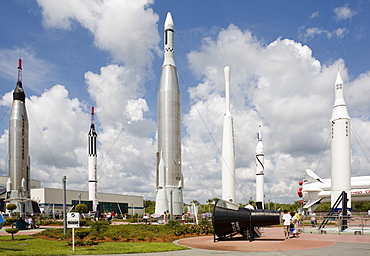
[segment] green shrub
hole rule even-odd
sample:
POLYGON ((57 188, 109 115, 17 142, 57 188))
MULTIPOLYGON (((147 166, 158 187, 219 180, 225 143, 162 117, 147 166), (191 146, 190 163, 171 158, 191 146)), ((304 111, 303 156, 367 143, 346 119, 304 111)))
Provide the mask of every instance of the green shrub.
POLYGON ((11 218, 5 218, 5 223, 3 224, 7 225, 10 225, 18 221, 18 218, 13 218, 15 217, 11 218))
POLYGON ((15 211, 13 210, 17 209, 17 205, 12 203, 6 205, 6 209, 10 211, 15 211))
POLYGON ((93 245, 97 245, 99 243, 94 242, 91 238, 91 241, 90 239, 86 241, 85 244, 89 246, 93 245))
POLYGON ((87 219, 81 219, 80 222, 80 226, 91 226, 91 223, 90 219, 85 220, 87 219))
POLYGON ((180 225, 180 222, 176 220, 169 220, 168 224, 166 225, 168 225, 172 228, 180 225))
POLYGON ((91 230, 94 235, 96 235, 100 234, 105 231, 109 229, 109 223, 106 221, 97 221, 95 222, 91 222, 90 227, 91 230))
POLYGON ((85 229, 79 229, 75 231, 75 236, 81 239, 82 239, 89 235, 89 230, 85 229))
POLYGON ((62 239, 71 238, 72 233, 71 229, 67 229, 66 235, 64 235, 64 229, 62 228, 55 228, 51 229, 46 229, 40 232, 33 235, 34 236, 44 236, 42 235, 48 236, 55 239, 62 239))
POLYGON ((5 229, 6 232, 11 234, 12 236, 12 240, 14 240, 14 234, 18 233, 19 231, 19 229, 17 228, 9 228, 5 229))

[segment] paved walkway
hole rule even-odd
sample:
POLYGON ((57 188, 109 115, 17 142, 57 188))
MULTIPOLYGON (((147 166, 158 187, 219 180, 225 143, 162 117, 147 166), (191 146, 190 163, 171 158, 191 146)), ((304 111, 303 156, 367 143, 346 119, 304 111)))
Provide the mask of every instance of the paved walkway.
MULTIPOLYGON (((230 255, 241 255, 260 256, 264 255, 271 256, 303 256, 320 255, 331 256, 366 255, 370 255, 370 236, 352 235, 348 234, 338 235, 307 233, 302 233, 299 238, 285 239, 282 226, 277 228, 265 228, 262 232, 262 237, 250 242, 247 240, 243 240, 239 237, 235 237, 234 240, 213 242, 213 236, 199 237, 180 239, 174 243, 191 248, 190 250, 167 252, 144 254, 133 254, 136 256, 144 256, 142 255, 156 256, 160 255, 165 256, 199 256, 230 255)), ((133 255, 131 254, 119 254, 122 255, 133 255)))

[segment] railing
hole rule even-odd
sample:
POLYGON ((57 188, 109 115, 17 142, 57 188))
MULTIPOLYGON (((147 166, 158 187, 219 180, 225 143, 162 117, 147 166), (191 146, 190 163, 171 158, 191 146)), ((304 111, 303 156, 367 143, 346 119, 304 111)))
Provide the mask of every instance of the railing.
POLYGON ((324 234, 330 232, 334 234, 339 234, 344 232, 348 233, 349 230, 354 232, 354 234, 359 235, 364 235, 365 233, 370 234, 370 216, 366 215, 354 215, 347 217, 347 223, 343 227, 343 222, 344 216, 330 216, 326 224, 326 228, 320 228, 320 224, 324 221, 327 216, 315 216, 316 222, 315 224, 311 224, 311 215, 304 215, 306 216, 301 216, 300 223, 297 227, 305 233, 309 232, 314 233, 320 233, 324 234))

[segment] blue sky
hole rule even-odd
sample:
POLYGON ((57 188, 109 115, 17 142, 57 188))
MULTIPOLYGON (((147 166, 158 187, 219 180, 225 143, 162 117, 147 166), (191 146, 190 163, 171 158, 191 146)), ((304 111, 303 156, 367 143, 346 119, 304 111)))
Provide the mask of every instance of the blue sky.
POLYGON ((0 175, 7 175, 7 122, 11 97, 17 78, 17 58, 23 58, 23 81, 26 94, 31 133, 30 149, 32 178, 39 179, 45 187, 61 187, 61 176, 67 175, 69 189, 87 190, 87 172, 86 137, 89 127, 91 106, 95 106, 99 145, 99 191, 142 195, 149 199, 155 199, 156 97, 163 56, 162 36, 164 20, 168 11, 172 13, 175 25, 175 61, 178 69, 183 100, 183 171, 185 178, 185 202, 196 200, 203 202, 210 198, 221 197, 221 168, 219 151, 222 140, 222 119, 224 108, 224 93, 223 68, 228 64, 231 68, 231 101, 235 127, 237 159, 237 201, 244 202, 254 195, 254 155, 258 125, 262 125, 266 159, 266 198, 283 202, 298 200, 296 195, 297 185, 305 168, 311 168, 324 178, 330 178, 330 146, 325 146, 333 101, 335 76, 339 68, 346 87, 345 96, 354 129, 360 138, 353 137, 352 175, 369 175, 369 164, 356 139, 368 146, 370 141, 369 129, 370 55, 368 48, 370 41, 369 19, 370 4, 366 1, 167 1, 136 0, 128 1, 108 0, 102 1, 84 0, 36 1, 14 0, 0 3, 0 125, 0 175))

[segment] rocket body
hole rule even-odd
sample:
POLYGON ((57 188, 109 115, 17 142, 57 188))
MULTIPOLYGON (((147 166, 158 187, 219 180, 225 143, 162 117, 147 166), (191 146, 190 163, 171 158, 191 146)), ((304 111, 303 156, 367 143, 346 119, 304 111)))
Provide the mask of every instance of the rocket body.
MULTIPOLYGON (((13 95, 13 101, 9 121, 9 143, 8 147, 9 171, 9 178, 10 176, 12 190, 10 196, 12 198, 17 198, 21 197, 23 192, 23 196, 30 197, 29 193, 30 189, 29 185, 30 179, 30 169, 29 146, 29 126, 26 108, 25 105, 25 94, 23 90, 22 83, 20 80, 20 75, 18 75, 18 79, 13 95), (22 179, 24 179, 23 185, 22 183, 22 179)), ((21 72, 21 60, 19 60, 18 74, 21 72)))
POLYGON ((234 139, 233 122, 233 118, 230 111, 230 67, 226 66, 224 69, 225 81, 225 88, 226 108, 224 116, 223 133, 222 158, 222 199, 231 202, 235 202, 235 156, 234 139))
POLYGON ((95 130, 94 119, 94 107, 92 107, 92 111, 91 116, 92 114, 90 129, 88 135, 88 164, 89 186, 89 201, 93 201, 92 209, 93 211, 97 211, 98 198, 97 183, 97 134, 95 130))
POLYGON ((264 209, 264 149, 262 141, 261 125, 260 127, 259 125, 258 140, 256 148, 256 208, 259 209, 264 209))
POLYGON ((330 119, 331 127, 331 207, 333 205, 343 191, 347 192, 348 202, 347 207, 351 208, 351 163, 350 140, 350 119, 344 99, 343 82, 339 72, 338 72, 335 84, 335 100, 331 120, 330 119))
POLYGON ((177 71, 174 60, 174 24, 172 18, 171 13, 168 13, 165 21, 164 42, 164 62, 162 68, 158 94, 158 146, 157 175, 157 188, 156 205, 155 214, 163 214, 164 211, 169 211, 171 216, 178 215, 182 215, 183 211, 183 196, 182 192, 183 186, 183 179, 181 167, 181 97, 177 75, 177 71))

